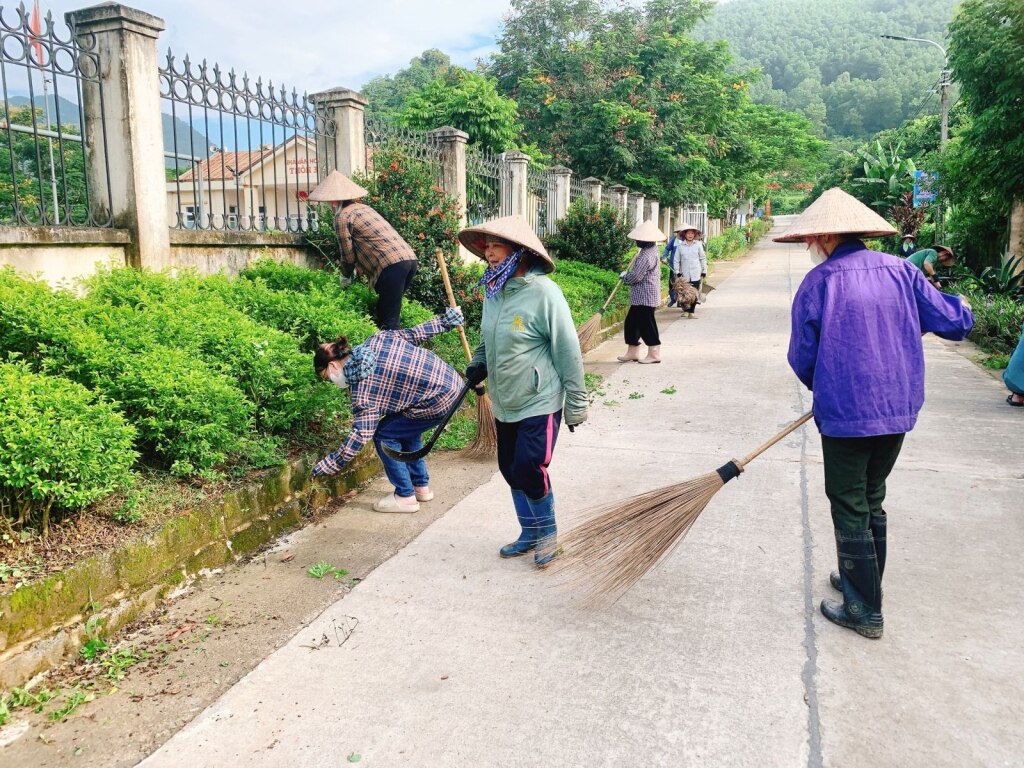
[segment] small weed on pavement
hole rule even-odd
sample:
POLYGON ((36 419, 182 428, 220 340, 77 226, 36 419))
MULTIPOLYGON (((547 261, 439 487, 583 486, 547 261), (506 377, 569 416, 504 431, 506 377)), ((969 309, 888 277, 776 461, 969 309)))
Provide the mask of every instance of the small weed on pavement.
POLYGON ((317 579, 322 579, 326 576, 333 574, 339 580, 349 573, 341 568, 336 568, 326 561, 320 561, 311 566, 307 572, 310 577, 317 579))

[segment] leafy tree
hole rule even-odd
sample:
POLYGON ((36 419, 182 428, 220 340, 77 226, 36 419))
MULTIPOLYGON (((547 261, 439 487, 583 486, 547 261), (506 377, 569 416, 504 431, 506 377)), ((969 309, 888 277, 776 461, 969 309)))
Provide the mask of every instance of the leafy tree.
POLYGON ((401 111, 409 95, 423 88, 428 84, 446 75, 451 67, 450 56, 437 49, 428 49, 419 56, 413 58, 407 68, 398 71, 393 77, 389 75, 376 77, 364 84, 362 92, 369 102, 366 109, 368 115, 393 117, 401 111))
MULTIPOLYGON (((688 34, 713 5, 705 0, 650 0, 641 8, 596 0, 515 0, 499 41, 501 49, 488 69, 497 79, 500 90, 518 101, 527 134, 556 159, 582 174, 617 181, 669 205, 696 199, 709 201, 713 208, 722 209, 757 175, 777 170, 778 153, 763 151, 765 142, 744 129, 744 120, 757 114, 750 111, 745 75, 728 73, 729 57, 724 44, 695 41, 688 34)), ((781 133, 795 126, 786 122, 781 133)))
POLYGON ((1021 105, 1024 101, 1024 17, 1019 0, 965 0, 950 27, 950 63, 961 88, 962 100, 972 117, 950 143, 944 163, 944 184, 949 195, 958 202, 960 223, 971 228, 965 241, 993 240, 992 232, 1001 230, 1012 201, 1024 199, 1024 134, 1020 125, 1021 105))
POLYGON ((702 40, 727 40, 741 67, 759 67, 766 77, 751 90, 755 101, 799 112, 810 119, 820 133, 830 136, 850 136, 863 139, 880 130, 895 127, 923 113, 938 113, 938 100, 930 91, 937 82, 941 63, 938 52, 930 46, 882 39, 884 33, 942 41, 959 0, 738 0, 719 4, 693 31, 702 40))
POLYGON ((419 90, 408 95, 398 118, 406 126, 428 130, 448 125, 469 133, 469 141, 493 152, 499 153, 517 146, 522 128, 515 101, 499 94, 496 89, 494 80, 480 74, 454 67, 445 76, 432 81, 419 90))

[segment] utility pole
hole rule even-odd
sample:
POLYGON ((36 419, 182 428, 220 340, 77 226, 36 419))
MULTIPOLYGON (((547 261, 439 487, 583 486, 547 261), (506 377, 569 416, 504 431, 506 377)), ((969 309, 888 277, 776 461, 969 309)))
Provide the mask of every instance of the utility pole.
MULTIPOLYGON (((948 55, 946 49, 937 42, 926 39, 894 35, 881 35, 886 39, 902 41, 919 42, 929 44, 939 49, 943 56, 943 66, 941 71, 939 84, 940 100, 940 153, 944 150, 948 140, 948 94, 951 78, 951 72, 948 65, 948 55)), ((940 242, 943 237, 945 219, 941 197, 937 197, 936 202, 936 240, 940 242)))

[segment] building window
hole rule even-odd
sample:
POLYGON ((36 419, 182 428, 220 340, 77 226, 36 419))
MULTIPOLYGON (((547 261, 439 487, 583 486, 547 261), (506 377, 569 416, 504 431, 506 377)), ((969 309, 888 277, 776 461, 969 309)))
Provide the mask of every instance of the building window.
POLYGON ((196 229, 196 219, 198 211, 197 206, 183 206, 183 224, 186 229, 196 229))

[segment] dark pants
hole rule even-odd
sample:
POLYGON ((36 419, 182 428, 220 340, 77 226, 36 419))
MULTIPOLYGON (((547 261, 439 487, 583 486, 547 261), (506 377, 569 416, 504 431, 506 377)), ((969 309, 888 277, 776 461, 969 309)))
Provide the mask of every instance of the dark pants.
POLYGON ((530 499, 537 500, 547 496, 551 489, 547 469, 550 463, 561 423, 561 409, 555 413, 527 418, 517 422, 506 423, 495 420, 497 435, 497 454, 499 469, 512 490, 522 490, 530 499))
POLYGON ((400 322, 400 312, 403 297, 411 282, 418 268, 416 260, 409 260, 390 265, 381 272, 376 282, 375 287, 378 297, 375 313, 375 318, 378 328, 385 330, 397 330, 401 327, 400 322))
POLYGON ((897 460, 904 440, 904 433, 870 437, 845 438, 821 436, 824 464, 825 490, 831 504, 831 512, 835 530, 848 532, 869 530, 871 515, 883 515, 882 507, 886 491, 886 480, 897 460))
POLYGON ((630 306, 624 322, 624 334, 627 345, 632 346, 638 345, 642 341, 649 346, 660 346, 660 338, 655 318, 655 308, 644 306, 630 306))

